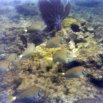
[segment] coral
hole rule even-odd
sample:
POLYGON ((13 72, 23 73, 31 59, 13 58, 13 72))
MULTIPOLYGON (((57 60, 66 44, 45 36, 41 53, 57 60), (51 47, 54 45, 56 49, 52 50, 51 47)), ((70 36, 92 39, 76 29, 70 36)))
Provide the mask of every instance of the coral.
POLYGON ((103 49, 99 46, 101 45, 96 41, 96 39, 89 37, 88 36, 85 40, 87 41, 83 43, 79 43, 78 45, 78 49, 79 53, 78 58, 84 61, 88 61, 90 58, 94 60, 98 61, 99 57, 98 58, 99 54, 99 52, 103 49))
POLYGON ((35 51, 32 56, 34 59, 34 61, 38 61, 42 59, 42 60, 47 62, 48 63, 52 62, 52 56, 55 51, 59 49, 60 48, 47 48, 43 45, 45 45, 45 43, 41 45, 36 47, 35 51))
POLYGON ((42 17, 47 26, 50 30, 55 29, 58 31, 61 30, 62 26, 61 24, 63 19, 69 15, 70 9, 70 4, 68 0, 39 0, 39 6, 42 17))
MULTIPOLYGON (((69 23, 65 22, 67 26, 66 26, 60 31, 56 32, 56 37, 51 38, 41 44, 35 45, 35 48, 31 47, 32 51, 29 51, 30 49, 25 53, 24 51, 22 54, 27 57, 23 60, 20 60, 20 62, 18 62, 18 66, 16 66, 17 70, 11 72, 14 72, 10 74, 6 74, 5 85, 14 83, 13 85, 8 88, 13 88, 12 93, 16 92, 21 94, 17 94, 16 97, 18 97, 14 103, 16 102, 35 102, 36 99, 36 103, 37 102, 48 102, 48 99, 51 98, 56 101, 51 103, 58 103, 56 102, 60 100, 64 103, 66 102, 73 101, 79 97, 84 98, 89 96, 93 97, 98 95, 97 92, 97 88, 94 87, 88 84, 86 79, 85 73, 89 73, 86 71, 88 70, 87 65, 91 66, 90 64, 95 63, 92 67, 92 69, 96 68, 96 64, 100 63, 100 57, 98 56, 100 51, 101 51, 100 43, 94 38, 94 32, 89 32, 88 30, 84 30, 84 25, 80 25, 80 23, 75 19, 70 18, 66 18, 68 19, 67 21, 71 20, 69 23), (32 95, 38 92, 34 90, 44 90, 49 97, 44 97, 42 100, 42 98, 38 99, 35 95, 32 95), (36 88, 32 89, 32 85, 33 87, 34 85, 39 88, 36 88), (83 77, 84 76, 83 80, 79 77, 83 77), (22 80, 20 81, 20 83, 18 79, 22 80), (28 89, 31 88, 32 90, 28 89), (30 92, 33 91, 35 92, 30 92), (19 98, 22 97, 24 98, 19 98)), ((14 60, 11 57, 10 60, 14 60)), ((85 24, 86 28, 88 27, 85 24)), ((40 38, 39 34, 38 37, 40 38)), ((35 40, 37 40, 36 37, 35 40)), ((4 88, 7 89, 7 87, 4 88)), ((41 91, 40 94, 42 94, 41 91)))
POLYGON ((70 25, 73 24, 77 23, 77 20, 73 18, 67 18, 63 20, 62 24, 64 28, 72 26, 70 25))

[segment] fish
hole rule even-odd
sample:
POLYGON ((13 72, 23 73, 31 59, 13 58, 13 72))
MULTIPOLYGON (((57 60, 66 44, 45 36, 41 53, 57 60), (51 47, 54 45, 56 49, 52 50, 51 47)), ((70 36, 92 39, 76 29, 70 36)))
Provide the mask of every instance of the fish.
POLYGON ((42 95, 44 97, 45 94, 42 89, 36 86, 32 86, 28 88, 17 93, 14 97, 16 98, 12 103, 47 103, 44 98, 42 101, 42 95), (40 94, 41 92, 41 96, 40 94), (45 102, 43 102, 43 101, 44 101, 45 102))
POLYGON ((57 50, 53 55, 53 61, 54 63, 57 62, 66 64, 73 59, 69 53, 68 50, 63 48, 64 49, 57 50))
POLYGON ((38 91, 40 89, 35 86, 32 86, 28 88, 23 90, 19 91, 13 95, 17 98, 15 99, 19 99, 27 97, 31 97, 34 96, 38 91))
POLYGON ((45 26, 44 22, 41 20, 38 20, 34 21, 30 21, 32 22, 30 26, 27 27, 27 32, 29 33, 33 33, 37 30, 38 31, 39 30, 40 31, 44 30, 45 26))
POLYGON ((47 28, 51 31, 55 29, 57 30, 55 31, 58 31, 62 29, 62 22, 64 19, 65 18, 69 15, 71 6, 70 7, 70 3, 69 0, 39 0, 38 5, 39 5, 39 9, 42 17, 44 21, 47 26, 47 28))
POLYGON ((62 37, 56 36, 58 37, 53 37, 49 40, 47 41, 46 46, 48 48, 54 48, 59 47, 62 43, 62 37))
POLYGON ((21 55, 19 55, 20 60, 21 59, 25 59, 31 56, 35 49, 35 46, 32 42, 31 45, 30 43, 26 49, 25 49, 21 55))
POLYGON ((11 95, 9 95, 5 92, 1 92, 0 90, 0 103, 12 103, 13 99, 14 101, 15 99, 16 98, 11 95))
POLYGON ((83 75, 85 68, 82 66, 76 66, 78 67, 74 67, 68 70, 67 72, 63 73, 62 72, 63 77, 68 78, 80 78, 84 77, 84 73, 83 75))

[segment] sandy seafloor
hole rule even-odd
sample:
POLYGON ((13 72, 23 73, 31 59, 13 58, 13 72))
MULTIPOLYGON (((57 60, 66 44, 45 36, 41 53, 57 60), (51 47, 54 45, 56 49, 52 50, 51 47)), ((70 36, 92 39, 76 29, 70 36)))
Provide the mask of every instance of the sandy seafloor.
MULTIPOLYGON (((45 44, 45 40, 53 38, 47 35, 42 31, 46 26, 41 18, 40 13, 37 7, 37 5, 33 4, 20 4, 17 0, 17 2, 13 4, 4 3, 0 5, 0 103, 12 103, 11 101, 17 97, 18 100, 13 102, 13 103, 103 103, 102 99, 103 93, 103 82, 101 87, 96 86, 89 82, 88 78, 86 77, 82 78, 71 78, 57 77, 52 75, 52 71, 49 73, 46 69, 45 71, 46 65, 49 68, 47 63, 43 62, 39 60, 40 61, 33 62, 31 58, 29 61, 28 57, 22 61, 18 60, 16 62, 15 58, 19 58, 21 54, 23 54, 28 45, 30 45, 33 43, 37 46, 38 46, 43 43, 45 44), (22 100, 24 97, 30 97, 28 96, 32 97, 32 99, 28 101, 29 100, 22 100), (38 68, 40 68, 35 72, 32 71, 38 68), (78 100, 82 100, 77 102, 74 102, 78 100), (19 102, 20 99, 23 102, 19 102)), ((79 23, 87 23, 86 28, 88 28, 89 29, 85 32, 95 35, 96 40, 100 43, 101 47, 102 46, 103 40, 103 4, 100 3, 100 4, 96 6, 88 7, 72 5, 70 14, 67 18, 75 18, 78 22, 79 23)), ((99 61, 95 59, 89 65, 89 62, 84 63, 80 68, 85 67, 85 70, 92 74, 97 76, 98 78, 102 78, 103 72, 103 52, 101 51, 100 50, 101 56, 100 58, 101 60, 100 64, 99 61)), ((77 35, 74 30, 73 34, 77 35)), ((79 72, 77 68, 77 71, 74 70, 74 72, 79 72)), ((85 41, 85 39, 84 38, 80 39, 85 41)), ((92 53, 96 51, 94 51, 89 52, 92 53)), ((34 57, 38 55, 35 54, 34 57)), ((89 50, 89 48, 86 49, 89 50)), ((84 33, 80 34, 81 35, 84 33)), ((95 47, 96 43, 94 46, 95 47)), ((39 58, 41 57, 36 57, 39 58)))

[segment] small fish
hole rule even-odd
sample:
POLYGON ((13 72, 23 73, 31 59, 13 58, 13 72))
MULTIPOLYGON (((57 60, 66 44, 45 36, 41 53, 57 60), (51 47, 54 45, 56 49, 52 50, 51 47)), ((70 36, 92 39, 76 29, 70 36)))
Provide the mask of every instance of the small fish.
POLYGON ((61 49, 56 51, 53 56, 53 62, 58 62, 67 64, 75 59, 74 58, 72 55, 71 56, 68 50, 64 48, 61 49))
MULTIPOLYGON (((16 101, 25 101, 25 100, 28 100, 28 101, 33 101, 33 98, 35 98, 35 96, 37 96, 37 95, 39 92, 42 92, 40 88, 35 86, 32 86, 15 94, 15 96, 14 96, 16 98, 15 101, 13 103, 19 103, 19 102, 16 101)), ((31 102, 23 102, 23 103, 31 103, 31 102)), ((20 103, 21 103, 21 102, 20 103)), ((34 102, 33 103, 34 103, 34 102)))
POLYGON ((12 103, 15 99, 16 101, 16 97, 11 95, 7 97, 6 103, 12 103))
POLYGON ((28 46, 25 50, 19 57, 20 59, 27 58, 31 55, 32 55, 33 51, 34 53, 35 45, 33 44, 34 43, 28 45, 28 46))
POLYGON ((33 33, 37 30, 41 31, 40 30, 42 31, 45 27, 45 25, 43 21, 42 20, 38 20, 36 21, 32 21, 32 24, 31 25, 27 27, 27 32, 29 33, 33 33))
POLYGON ((55 48, 60 46, 62 42, 62 37, 61 37, 57 36, 59 37, 54 37, 47 41, 46 46, 48 48, 55 48))
POLYGON ((70 69, 64 73, 62 73, 63 76, 67 78, 83 78, 84 76, 83 71, 84 73, 85 68, 82 66, 76 66, 78 67, 74 67, 70 69))
POLYGON ((68 54, 69 54, 68 50, 63 49, 65 50, 60 49, 62 50, 58 50, 54 53, 53 58, 53 62, 68 63, 68 54))
POLYGON ((7 93, 3 91, 2 93, 0 90, 0 103, 12 103, 13 99, 14 101, 15 99, 12 95, 8 95, 7 93))
POLYGON ((21 98, 27 97, 34 96, 37 90, 37 87, 35 86, 31 86, 33 87, 28 88, 17 93, 16 94, 16 98, 20 99, 21 98))

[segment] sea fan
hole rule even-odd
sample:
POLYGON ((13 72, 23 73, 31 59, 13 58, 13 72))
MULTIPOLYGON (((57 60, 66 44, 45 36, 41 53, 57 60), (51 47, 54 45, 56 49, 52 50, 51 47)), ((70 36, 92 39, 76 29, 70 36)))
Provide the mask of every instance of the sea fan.
POLYGON ((47 26, 50 30, 56 29, 57 31, 61 30, 62 26, 61 23, 63 19, 69 15, 70 9, 70 5, 69 0, 39 0, 39 4, 38 2, 39 6, 39 8, 43 19, 47 26))

